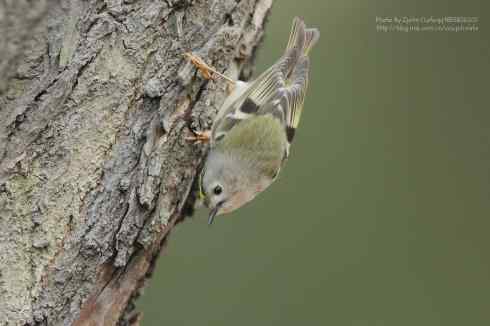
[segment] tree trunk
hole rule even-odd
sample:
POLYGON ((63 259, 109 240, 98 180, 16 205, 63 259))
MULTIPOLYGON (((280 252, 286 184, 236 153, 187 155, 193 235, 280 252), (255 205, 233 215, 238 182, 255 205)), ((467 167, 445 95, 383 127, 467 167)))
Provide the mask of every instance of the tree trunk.
POLYGON ((119 325, 137 324, 139 318, 132 302, 148 276, 172 228, 188 214, 193 205, 193 184, 206 150, 205 146, 193 144, 186 140, 193 130, 207 130, 226 93, 225 81, 205 81, 181 54, 190 50, 230 76, 248 76, 251 59, 263 32, 262 27, 273 0, 36 0, 1 0, 0 9, 0 325, 119 325))

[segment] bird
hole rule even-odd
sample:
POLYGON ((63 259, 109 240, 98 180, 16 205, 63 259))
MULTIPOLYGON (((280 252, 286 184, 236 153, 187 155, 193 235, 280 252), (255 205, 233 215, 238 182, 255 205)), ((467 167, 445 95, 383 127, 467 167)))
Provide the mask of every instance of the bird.
POLYGON ((205 78, 213 79, 217 76, 224 78, 231 84, 231 91, 219 110, 209 131, 195 134, 194 140, 210 143, 209 150, 199 177, 199 193, 204 203, 210 209, 208 224, 212 224, 216 216, 229 213, 249 202, 272 184, 289 157, 291 144, 300 120, 308 85, 310 61, 309 56, 310 51, 320 38, 320 31, 315 28, 307 28, 302 18, 294 17, 288 43, 282 56, 269 68, 254 80, 247 82, 230 79, 209 66, 199 57, 191 53, 186 53, 186 57, 195 65, 205 78))

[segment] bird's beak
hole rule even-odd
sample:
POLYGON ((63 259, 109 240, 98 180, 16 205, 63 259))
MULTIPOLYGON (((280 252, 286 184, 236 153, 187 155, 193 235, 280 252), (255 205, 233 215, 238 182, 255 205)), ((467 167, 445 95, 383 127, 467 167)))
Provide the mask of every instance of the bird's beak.
POLYGON ((213 223, 214 219, 217 214, 220 207, 218 204, 217 206, 212 209, 209 216, 208 221, 208 225, 211 225, 213 223))

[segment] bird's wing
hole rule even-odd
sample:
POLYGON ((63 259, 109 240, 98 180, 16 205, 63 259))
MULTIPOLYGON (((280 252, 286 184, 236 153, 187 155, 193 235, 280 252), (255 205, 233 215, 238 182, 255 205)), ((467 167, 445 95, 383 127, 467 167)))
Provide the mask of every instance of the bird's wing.
POLYGON ((320 36, 319 30, 314 28, 307 28, 301 19, 296 17, 293 23, 285 55, 278 63, 283 76, 285 86, 278 91, 278 98, 281 104, 280 108, 284 111, 286 131, 289 143, 291 143, 294 137, 295 131, 299 124, 308 85, 309 73, 309 61, 308 54, 311 49, 317 42, 320 36))
POLYGON ((272 110, 269 103, 277 94, 278 90, 284 86, 284 81, 281 73, 277 66, 272 66, 254 81, 242 87, 246 87, 246 90, 236 90, 241 93, 237 96, 229 95, 233 98, 232 102, 226 100, 213 125, 212 132, 212 142, 218 141, 238 123, 258 115, 272 113, 282 120, 281 112, 272 110))
POLYGON ((295 17, 286 50, 283 56, 270 68, 243 89, 239 90, 235 95, 231 95, 229 100, 225 102, 213 126, 212 137, 212 143, 220 141, 236 125, 243 121, 259 115, 269 114, 278 119, 284 127, 285 134, 289 143, 291 143, 300 119, 308 82, 309 62, 307 55, 309 50, 317 41, 319 37, 318 29, 307 29, 301 19, 295 17))
POLYGON ((295 131, 298 126, 303 108, 306 92, 308 85, 309 63, 308 57, 302 57, 297 64, 291 76, 288 80, 288 84, 284 87, 280 89, 278 95, 280 104, 278 108, 282 110, 285 117, 285 124, 288 141, 290 144, 294 137, 295 131))

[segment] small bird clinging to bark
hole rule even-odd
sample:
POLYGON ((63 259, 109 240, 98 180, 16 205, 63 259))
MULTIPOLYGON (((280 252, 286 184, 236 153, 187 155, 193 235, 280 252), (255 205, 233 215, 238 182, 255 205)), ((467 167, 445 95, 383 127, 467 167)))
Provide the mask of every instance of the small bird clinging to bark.
POLYGON ((309 52, 319 39, 319 29, 307 28, 301 18, 295 18, 293 24, 288 44, 282 57, 273 65, 256 79, 250 82, 234 81, 222 75, 207 65, 198 57, 191 54, 186 54, 193 64, 209 79, 215 74, 222 77, 232 84, 231 94, 226 98, 213 123, 210 133, 196 134, 196 139, 202 141, 210 140, 210 149, 200 176, 199 184, 201 196, 204 200, 205 205, 211 209, 208 224, 212 223, 215 216, 231 212, 248 202, 265 189, 274 181, 289 155, 289 149, 299 123, 308 83, 309 67, 309 52))

